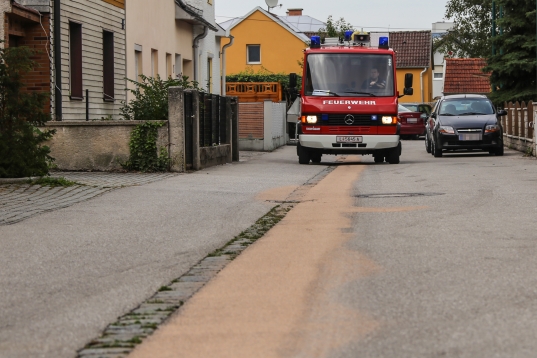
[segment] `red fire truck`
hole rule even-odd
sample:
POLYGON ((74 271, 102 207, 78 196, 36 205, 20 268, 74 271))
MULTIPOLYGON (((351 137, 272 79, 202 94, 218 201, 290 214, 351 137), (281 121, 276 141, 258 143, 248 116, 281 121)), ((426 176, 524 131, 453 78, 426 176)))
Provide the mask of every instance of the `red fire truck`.
MULTIPOLYGON (((297 128, 298 139, 297 152, 300 164, 319 163, 323 154, 372 154, 376 163, 385 162, 398 165, 401 152, 398 117, 398 102, 399 94, 396 81, 395 53, 389 46, 387 37, 380 37, 379 47, 371 47, 368 33, 347 31, 344 39, 328 39, 322 44, 319 36, 312 36, 310 48, 304 50, 304 61, 302 87, 298 94, 300 102, 300 113, 297 128)), ((404 95, 412 95, 412 74, 405 74, 404 95)), ((290 88, 296 87, 296 74, 290 74, 290 88)))

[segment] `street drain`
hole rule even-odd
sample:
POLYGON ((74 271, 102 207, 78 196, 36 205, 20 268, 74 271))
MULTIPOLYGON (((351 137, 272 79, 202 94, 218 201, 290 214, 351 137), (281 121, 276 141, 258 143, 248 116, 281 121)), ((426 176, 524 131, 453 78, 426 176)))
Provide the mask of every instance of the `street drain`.
POLYGON ((362 198, 395 198, 416 197, 422 197, 435 196, 444 195, 444 193, 384 193, 382 194, 364 194, 358 195, 355 197, 362 198))

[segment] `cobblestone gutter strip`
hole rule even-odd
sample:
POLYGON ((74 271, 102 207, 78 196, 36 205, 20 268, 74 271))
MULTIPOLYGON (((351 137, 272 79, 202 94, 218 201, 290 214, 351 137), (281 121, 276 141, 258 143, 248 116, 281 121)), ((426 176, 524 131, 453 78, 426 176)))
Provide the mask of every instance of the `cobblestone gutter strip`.
POLYGON ((214 251, 194 266, 186 273, 166 286, 162 286, 157 293, 143 303, 136 309, 121 317, 105 329, 102 336, 92 341, 78 353, 78 358, 117 358, 126 357, 142 340, 150 335, 190 298, 230 262, 284 218, 287 213, 298 203, 306 192, 336 168, 329 167, 295 190, 286 200, 281 202, 247 229, 238 235, 221 248, 214 251))

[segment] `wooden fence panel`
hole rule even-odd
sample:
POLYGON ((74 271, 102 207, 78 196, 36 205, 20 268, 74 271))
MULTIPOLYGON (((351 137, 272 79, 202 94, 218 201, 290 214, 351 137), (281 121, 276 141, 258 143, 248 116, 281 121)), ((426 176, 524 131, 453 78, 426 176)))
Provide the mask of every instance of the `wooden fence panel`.
POLYGON ((271 100, 274 102, 278 102, 282 100, 282 91, 281 84, 277 82, 268 82, 264 83, 250 82, 231 82, 226 84, 226 95, 231 96, 235 96, 239 98, 239 103, 258 102, 262 102, 265 100, 271 100))
POLYGON ((513 134, 514 136, 518 136, 519 134, 519 108, 519 104, 517 101, 514 106, 514 121, 513 134))
POLYGON ((528 130, 527 137, 531 139, 533 139, 534 135, 534 112, 533 101, 530 100, 528 104, 527 115, 528 113, 528 130))
POLYGON ((527 108, 525 102, 522 102, 520 110, 520 122, 519 133, 519 137, 524 138, 526 137, 527 117, 527 108))
POLYGON ((264 103, 239 103, 239 139, 264 139, 264 103))

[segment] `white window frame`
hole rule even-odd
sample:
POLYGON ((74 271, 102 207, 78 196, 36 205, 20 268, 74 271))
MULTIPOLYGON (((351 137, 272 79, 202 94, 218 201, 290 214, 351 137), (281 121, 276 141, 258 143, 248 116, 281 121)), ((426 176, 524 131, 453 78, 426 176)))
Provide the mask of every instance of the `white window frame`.
POLYGON ((433 75, 433 80, 443 80, 444 78, 444 74, 440 72, 434 72, 433 75), (437 77, 434 75, 441 75, 441 77, 437 77))
POLYGON ((251 45, 246 45, 247 49, 246 47, 247 64, 261 64, 261 45, 259 44, 249 44, 251 45), (251 46, 255 46, 259 47, 259 61, 257 62, 250 61, 249 56, 249 52, 250 54, 249 47, 251 46))

